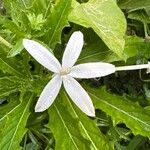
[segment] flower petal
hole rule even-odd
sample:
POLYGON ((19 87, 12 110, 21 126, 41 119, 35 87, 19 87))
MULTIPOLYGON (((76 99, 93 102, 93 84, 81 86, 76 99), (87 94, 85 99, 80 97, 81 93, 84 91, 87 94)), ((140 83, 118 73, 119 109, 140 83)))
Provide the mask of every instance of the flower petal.
POLYGON ((58 75, 56 75, 45 87, 41 94, 35 107, 35 112, 41 112, 45 110, 50 107, 50 106, 53 102, 57 96, 61 87, 62 81, 61 77, 58 75))
POLYGON ((75 63, 77 60, 81 52, 83 45, 84 41, 83 43, 83 34, 79 31, 75 31, 77 32, 74 32, 71 36, 64 52, 62 60, 62 67, 65 68, 72 67, 75 63))
POLYGON ((50 51, 39 43, 33 40, 24 39, 23 41, 23 45, 28 52, 29 52, 31 56, 35 59, 42 65, 49 70, 55 72, 59 72, 59 71, 61 68, 61 66, 59 62, 51 52, 48 52, 50 51))
POLYGON ((111 64, 107 63, 103 63, 100 62, 96 63, 90 63, 80 64, 72 67, 71 70, 70 74, 69 75, 76 78, 92 78, 105 76, 111 74, 115 72, 115 66, 111 64))
POLYGON ((88 94, 87 93, 75 79, 69 76, 65 76, 64 78, 63 76, 63 83, 66 90, 68 94, 74 103, 85 113, 89 116, 95 116, 95 111, 91 100, 88 94))

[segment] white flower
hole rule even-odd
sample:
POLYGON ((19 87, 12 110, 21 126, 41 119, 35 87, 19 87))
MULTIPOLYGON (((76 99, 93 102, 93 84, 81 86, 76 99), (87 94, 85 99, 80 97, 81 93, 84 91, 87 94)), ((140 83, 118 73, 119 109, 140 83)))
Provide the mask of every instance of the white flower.
POLYGON ((84 43, 83 38, 83 34, 79 31, 72 33, 63 55, 62 62, 62 66, 59 62, 52 53, 51 53, 43 46, 37 42, 32 40, 25 39, 23 40, 23 44, 25 48, 32 56, 35 59, 42 65, 49 70, 53 72, 54 72, 54 76, 51 80, 45 87, 41 94, 35 107, 35 112, 41 112, 49 108, 55 99, 58 94, 62 84, 63 83, 65 89, 70 97, 77 106, 85 113, 89 116, 95 116, 95 111, 91 100, 88 94, 74 78, 92 78, 105 76, 107 75, 115 72, 115 66, 111 64, 99 62, 91 63, 86 63, 73 66, 77 60, 79 56, 82 49, 84 43))

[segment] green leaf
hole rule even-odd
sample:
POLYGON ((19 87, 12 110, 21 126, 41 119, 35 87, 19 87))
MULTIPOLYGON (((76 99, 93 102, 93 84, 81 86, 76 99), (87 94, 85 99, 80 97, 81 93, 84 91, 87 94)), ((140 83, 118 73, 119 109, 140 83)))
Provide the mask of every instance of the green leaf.
POLYGON ((12 74, 10 75, 15 75, 19 77, 24 77, 26 76, 22 74, 20 70, 21 67, 20 67, 17 59, 15 58, 7 58, 4 52, 1 52, 0 55, 0 67, 1 65, 0 70, 2 70, 2 72, 12 74))
POLYGON ((88 28, 92 28, 99 36, 105 43, 109 48, 111 50, 116 53, 116 54, 122 58, 123 58, 122 55, 124 47, 124 42, 125 44, 123 37, 125 33, 126 27, 126 23, 125 18, 123 14, 119 8, 114 0, 109 0, 105 1, 101 0, 89 0, 89 2, 81 4, 74 8, 70 15, 69 14, 69 19, 70 21, 88 28))
POLYGON ((9 52, 7 57, 13 57, 20 53, 24 48, 22 43, 22 39, 20 39, 16 44, 9 52))
POLYGON ((137 10, 139 11, 134 11, 129 13, 128 18, 135 20, 137 20, 143 23, 150 23, 150 18, 144 10, 137 10))
POLYGON ((44 40, 45 38, 46 43, 48 43, 49 47, 53 49, 54 49, 55 45, 58 43, 60 43, 61 39, 61 34, 62 30, 64 27, 69 25, 68 22, 68 17, 69 13, 71 10, 71 0, 56 0, 56 4, 55 4, 53 9, 52 12, 51 16, 48 19, 48 20, 47 24, 46 24, 49 30, 48 31, 46 34, 44 40))
POLYGON ((0 80, 0 97, 4 97, 10 95, 12 93, 19 91, 20 87, 19 89, 20 85, 24 82, 18 78, 10 76, 11 77, 4 76, 6 77, 1 77, 0 80))
POLYGON ((135 9, 133 10, 142 9, 148 7, 150 7, 150 1, 148 0, 119 0, 118 5, 123 9, 135 9))
POLYGON ((143 141, 144 141, 145 137, 137 135, 137 136, 134 137, 130 142, 127 147, 128 150, 134 150, 138 148, 138 146, 140 146, 143 141))
MULTIPOLYGON (((21 7, 19 8, 23 8, 20 10, 25 10, 26 8, 31 6, 31 3, 34 1, 30 0, 13 0, 15 1, 8 0, 4 0, 4 4, 7 9, 11 10, 21 7), (14 5, 15 4, 17 5, 14 5)), ((18 13, 17 11, 16 13, 18 13)))
MULTIPOLYGON (((20 142, 21 142, 23 137, 27 130, 26 126, 27 120, 29 116, 29 109, 30 103, 33 98, 33 95, 29 94, 25 94, 21 99, 22 102, 11 112, 7 115, 6 122, 4 128, 2 132, 0 132, 1 141, 0 142, 0 149, 7 150, 11 150, 16 149, 16 150, 20 149, 20 142)), ((3 120, 0 122, 1 123, 3 120)))
POLYGON ((81 135, 78 124, 78 120, 77 119, 72 117, 67 110, 66 107, 62 107, 64 106, 57 103, 56 103, 49 109, 50 121, 48 127, 51 129, 54 135, 56 142, 55 149, 58 150, 67 150, 74 149, 79 150, 81 149, 86 150, 90 149, 88 141, 81 135))
POLYGON ((122 122, 120 123, 125 123, 127 127, 129 127, 135 135, 139 134, 145 136, 150 137, 150 118, 149 113, 140 106, 130 101, 125 97, 119 96, 112 94, 108 93, 104 88, 100 89, 90 88, 92 87, 87 87, 88 90, 90 95, 94 102, 96 108, 98 108, 102 110, 111 116, 114 122, 117 123, 122 122))
POLYGON ((56 100, 54 105, 49 109, 50 121, 50 122, 49 126, 53 133, 56 141, 56 150, 59 149, 66 150, 75 149, 80 150, 78 149, 88 150, 86 149, 92 150, 90 149, 97 150, 104 150, 102 149, 108 150, 112 149, 112 147, 109 142, 105 137, 100 131, 96 125, 96 123, 94 120, 90 119, 78 109, 75 105, 71 103, 69 97, 65 94, 67 93, 62 92, 58 99, 56 100))
POLYGON ((3 120, 5 120, 3 119, 8 117, 6 116, 10 113, 15 109, 16 109, 16 107, 18 106, 19 102, 18 98, 19 100, 18 96, 14 95, 16 96, 11 96, 8 98, 5 99, 9 102, 8 103, 1 105, 0 106, 0 111, 1 109, 0 114, 0 122, 3 120))
POLYGON ((17 94, 15 95, 16 94, 12 94, 8 97, 4 97, 0 100, 3 100, 4 103, 1 103, 0 108, 1 112, 0 110, 0 133, 2 132, 4 127, 6 123, 8 114, 9 114, 15 110, 18 106, 20 102, 19 103, 19 98, 17 94))
POLYGON ((9 48, 12 48, 12 45, 8 42, 2 37, 0 35, 0 44, 2 44, 9 48))
POLYGON ((21 37, 24 37, 25 35, 25 33, 21 30, 22 29, 18 26, 12 21, 6 18, 4 20, 3 26, 7 29, 8 29, 12 32, 16 34, 21 37))
POLYGON ((15 0, 13 1, 9 0, 5 0, 4 2, 4 6, 7 12, 7 13, 11 19, 7 19, 5 16, 4 22, 3 24, 6 29, 8 29, 15 34, 16 38, 18 38, 18 36, 22 38, 26 36, 26 35, 30 33, 27 32, 30 32, 30 28, 29 21, 27 17, 27 7, 31 7, 31 6, 32 1, 30 0, 15 0))
POLYGON ((32 4, 32 7, 30 7, 30 12, 34 12, 36 14, 43 14, 45 19, 46 18, 48 17, 46 16, 49 16, 51 12, 50 10, 52 6, 52 3, 54 3, 50 0, 46 0, 42 1, 44 0, 39 0, 33 1, 31 0, 32 4))
POLYGON ((1 66, 0 70, 2 70, 5 74, 7 72, 8 73, 19 76, 22 76, 22 74, 14 68, 13 69, 13 65, 12 67, 8 62, 9 61, 3 60, 5 59, 0 58, 0 66, 1 66))
POLYGON ((147 7, 145 10, 148 16, 150 16, 150 7, 147 7))
POLYGON ((120 60, 120 58, 114 53, 108 49, 108 48, 104 43, 98 36, 98 34, 97 36, 95 32, 94 34, 94 31, 87 29, 82 31, 84 35, 85 39, 84 37, 85 44, 86 43, 83 50, 82 51, 80 56, 78 60, 77 59, 77 63, 81 63, 96 62, 102 61, 105 62, 111 62, 120 60))
POLYGON ((141 38, 137 36, 126 36, 125 39, 126 41, 124 53, 125 54, 125 58, 127 59, 131 57, 133 57, 137 55, 138 57, 142 57, 149 58, 150 56, 149 50, 150 48, 150 44, 149 42, 145 42, 145 39, 141 38))

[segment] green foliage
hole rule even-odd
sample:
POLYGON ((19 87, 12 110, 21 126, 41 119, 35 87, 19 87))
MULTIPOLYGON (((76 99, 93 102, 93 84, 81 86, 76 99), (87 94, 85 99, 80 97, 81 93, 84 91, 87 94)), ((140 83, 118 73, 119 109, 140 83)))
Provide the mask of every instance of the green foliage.
POLYGON ((102 1, 104 0, 90 0, 90 1, 84 4, 79 5, 73 9, 73 10, 69 16, 69 20, 77 24, 79 24, 83 26, 88 28, 92 28, 101 38, 109 48, 119 56, 122 58, 123 58, 122 54, 124 47, 124 41, 123 37, 125 33, 126 25, 125 19, 122 12, 120 10, 117 6, 114 0, 102 1), (117 23, 116 21, 114 25, 114 20, 117 20, 117 23))
POLYGON ((150 92, 149 75, 144 71, 136 71, 116 73, 107 77, 99 79, 84 80, 79 80, 84 87, 88 92, 93 101, 96 111, 96 117, 91 118, 82 113, 70 99, 62 88, 55 102, 47 111, 40 113, 34 113, 35 104, 44 87, 49 81, 53 75, 32 58, 23 48, 22 41, 25 38, 34 39, 46 46, 60 61, 69 38, 72 33, 79 30, 83 32, 84 36, 84 46, 77 63, 98 62, 110 62, 118 66, 124 65, 146 63, 150 58, 150 40, 149 36, 150 32, 149 28, 150 20, 150 0, 88 0, 12 0, 4 0, 0 2, 0 138, 0 150, 17 150, 21 149, 28 150, 41 150, 43 149, 48 150, 52 149, 72 150, 76 149, 80 150, 133 150, 137 149, 147 150, 150 146, 150 111, 150 92))
POLYGON ((0 135, 2 138, 0 142, 0 149, 8 150, 13 149, 20 149, 20 142, 22 139, 24 135, 27 130, 26 128, 26 124, 28 117, 30 113, 29 112, 30 103, 33 98, 30 94, 25 95, 21 96, 21 100, 20 98, 21 103, 16 107, 14 108, 16 109, 11 110, 11 112, 1 119, 1 122, 2 124, 4 120, 5 122, 4 131, 3 129, 0 133, 0 135), (24 98, 23 102, 22 99, 22 98, 24 98))
POLYGON ((100 109, 104 111, 108 114, 113 118, 114 124, 120 123, 124 123, 131 129, 134 134, 138 134, 149 137, 150 135, 150 121, 149 123, 150 118, 149 114, 150 112, 145 110, 141 107, 132 102, 131 102, 126 98, 122 96, 117 96, 109 93, 104 90, 106 89, 91 89, 91 88, 87 90, 91 91, 89 92, 94 101, 95 106, 100 109))
POLYGON ((93 121, 91 120, 87 117, 78 109, 71 103, 69 98, 67 94, 62 92, 60 97, 56 101, 52 108, 49 110, 50 118, 50 127, 52 130, 54 135, 58 141, 56 139, 56 149, 60 149, 60 148, 65 150, 68 149, 86 149, 84 150, 91 149, 104 149, 108 150, 113 149, 111 145, 108 140, 102 134, 96 126, 94 119, 93 121), (59 132, 59 128, 61 128, 61 133, 59 132), (60 139, 64 138, 67 140, 62 140, 60 139), (101 143, 101 145, 98 144, 101 143))
POLYGON ((85 43, 88 43, 85 46, 84 50, 82 51, 80 56, 78 60, 78 64, 79 63, 96 62, 102 60, 100 61, 107 62, 111 62, 116 61, 121 59, 116 55, 116 54, 109 50, 109 49, 102 41, 92 30, 89 29, 83 30, 83 32, 85 36, 84 41, 85 39, 85 43))
POLYGON ((126 43, 124 51, 126 59, 136 56, 143 58, 143 57, 148 58, 150 57, 149 48, 150 50, 150 43, 145 41, 144 39, 136 36, 128 36, 124 39, 126 39, 126 43))
POLYGON ((135 10, 145 8, 150 6, 149 0, 141 0, 143 1, 139 0, 131 0, 133 1, 127 0, 119 0, 119 6, 124 9, 134 9, 135 10))
POLYGON ((129 12, 128 18, 135 20, 137 20, 144 23, 150 23, 150 21, 149 17, 145 11, 144 10, 140 10, 138 11, 134 11, 130 13, 129 12))
POLYGON ((11 77, 5 76, 6 77, 1 77, 0 80, 0 97, 2 97, 2 98, 6 96, 8 96, 12 93, 14 93, 18 91, 19 91, 20 87, 20 84, 23 83, 19 81, 21 80, 15 77, 11 77))
POLYGON ((23 49, 22 40, 23 39, 19 40, 13 48, 9 51, 8 56, 9 57, 13 57, 20 53, 24 48, 23 49))
POLYGON ((48 28, 48 30, 46 34, 45 35, 45 40, 48 45, 53 49, 54 49, 55 45, 58 43, 60 43, 61 34, 62 30, 64 27, 69 25, 68 22, 68 16, 71 9, 71 0, 56 0, 56 3, 52 11, 52 15, 48 18, 48 20, 46 24, 48 28))
POLYGON ((80 132, 78 122, 78 120, 72 117, 68 112, 65 107, 64 107, 59 104, 54 104, 52 108, 51 108, 49 112, 50 116, 50 124, 48 125, 52 131, 56 140, 56 150, 63 149, 61 150, 70 149, 84 149, 82 150, 90 149, 88 141, 86 141, 80 132), (61 133, 59 130, 61 127, 61 133), (61 140, 61 139, 65 139, 66 140, 61 140), (53 117, 52 115, 53 113, 53 117))
POLYGON ((0 55, 1 55, 0 58, 0 66, 1 66, 0 70, 4 72, 5 73, 7 73, 18 76, 18 77, 22 77, 24 75, 22 74, 21 73, 18 68, 19 68, 19 64, 18 64, 17 60, 12 58, 13 59, 7 59, 5 55, 1 54, 0 55))

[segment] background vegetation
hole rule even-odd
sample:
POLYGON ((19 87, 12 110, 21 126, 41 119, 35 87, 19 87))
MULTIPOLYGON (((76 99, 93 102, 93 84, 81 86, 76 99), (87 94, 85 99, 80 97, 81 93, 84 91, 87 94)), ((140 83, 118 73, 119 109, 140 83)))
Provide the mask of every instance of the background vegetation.
POLYGON ((37 99, 45 85, 50 79, 52 74, 45 69, 32 58, 23 48, 22 39, 27 38, 35 39, 44 44, 51 49, 57 58, 61 60, 64 49, 71 34, 75 31, 79 30, 83 32, 85 41, 84 48, 77 63, 100 61, 112 63, 117 66, 147 63, 150 57, 150 39, 149 35, 150 11, 150 0, 144 0, 77 0, 4 0, 0 2, 0 139, 0 150, 50 150, 54 149, 59 150, 109 150, 113 149, 120 150, 150 150, 150 144, 150 77, 145 70, 139 71, 128 71, 118 72, 107 77, 89 80, 80 80, 80 82, 89 93, 93 101, 96 111, 96 118, 90 118, 81 112, 69 99, 63 88, 52 106, 46 111, 42 113, 34 113, 34 107, 37 99))

